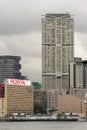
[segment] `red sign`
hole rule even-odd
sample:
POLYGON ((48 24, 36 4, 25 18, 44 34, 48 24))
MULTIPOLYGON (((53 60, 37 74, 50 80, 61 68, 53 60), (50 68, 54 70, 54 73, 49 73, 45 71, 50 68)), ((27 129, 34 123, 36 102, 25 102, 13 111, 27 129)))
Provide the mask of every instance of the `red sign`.
POLYGON ((4 87, 1 83, 0 85, 0 98, 3 98, 4 96, 4 87))
POLYGON ((24 80, 12 79, 8 79, 8 84, 13 85, 21 85, 25 86, 26 85, 30 85, 30 81, 28 80, 24 80))

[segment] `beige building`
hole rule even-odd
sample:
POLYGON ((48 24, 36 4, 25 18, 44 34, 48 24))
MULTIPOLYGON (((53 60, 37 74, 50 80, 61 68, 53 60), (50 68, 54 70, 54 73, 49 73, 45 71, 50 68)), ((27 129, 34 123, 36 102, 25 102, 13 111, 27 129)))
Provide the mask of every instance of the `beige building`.
POLYGON ((48 89, 59 89, 57 88, 63 89, 67 89, 69 85, 69 62, 74 60, 74 20, 70 14, 64 13, 66 14, 46 14, 46 15, 42 17, 42 87, 48 89))
POLYGON ((22 113, 26 114, 30 115, 28 114, 33 114, 33 109, 34 111, 33 104, 34 100, 33 93, 33 88, 30 83, 30 81, 26 80, 9 79, 8 79, 5 81, 5 90, 4 105, 4 116, 8 116, 12 115, 16 113, 22 113))
POLYGON ((84 101, 80 99, 80 98, 73 95, 59 95, 58 98, 58 113, 69 112, 73 113, 77 113, 81 115, 81 116, 84 115, 84 101))

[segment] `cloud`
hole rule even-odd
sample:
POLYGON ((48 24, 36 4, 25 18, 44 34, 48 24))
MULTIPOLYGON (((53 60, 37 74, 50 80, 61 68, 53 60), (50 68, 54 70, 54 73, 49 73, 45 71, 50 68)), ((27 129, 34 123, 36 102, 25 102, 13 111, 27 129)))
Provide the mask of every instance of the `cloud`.
POLYGON ((39 27, 40 21, 38 18, 38 14, 37 13, 39 12, 35 12, 34 13, 35 9, 33 11, 33 3, 29 0, 30 1, 26 0, 20 0, 22 1, 18 0, 20 1, 15 0, 17 1, 9 0, 2 0, 4 1, 0 1, 0 34, 4 35, 5 33, 5 35, 10 34, 19 34, 23 33, 21 34, 32 32, 33 30, 35 31, 40 30, 40 25, 39 27))
POLYGON ((63 13, 68 12, 76 16, 75 17, 76 30, 81 31, 86 31, 85 25, 86 27, 87 20, 86 15, 87 17, 86 11, 87 13, 86 4, 86 0, 84 0, 84 2, 81 0, 72 0, 74 1, 66 0, 47 0, 42 1, 40 0, 6 0, 2 0, 4 1, 0 1, 0 34, 4 35, 11 34, 21 34, 30 33, 34 31, 34 32, 36 31, 40 32, 41 28, 41 16, 42 14, 51 13, 63 13), (84 20, 85 18, 85 22, 84 20))
POLYGON ((87 40, 87 30, 86 26, 87 22, 87 9, 86 4, 87 6, 87 0, 84 0, 84 2, 81 0, 34 0, 1 0, 0 3, 0 55, 8 54, 11 55, 18 55, 22 57, 22 72, 29 77, 32 81, 34 80, 42 82, 41 81, 41 60, 42 62, 41 56, 42 58, 41 53, 42 50, 41 45, 41 15, 45 15, 47 13, 62 13, 69 12, 75 20, 75 56, 79 56, 87 59, 86 55, 87 45, 86 46, 87 40))
POLYGON ((41 34, 39 33, 32 33, 34 34, 30 33, 32 34, 18 35, 8 35, 2 36, 1 34, 0 39, 0 49, 1 47, 0 55, 14 55, 21 56, 22 72, 23 74, 28 76, 28 78, 35 81, 35 80, 41 82, 41 34), (36 76, 36 80, 35 78, 36 76))
MULTIPOLYGON (((86 59, 87 61, 87 37, 83 34, 85 33, 75 33, 75 56, 80 57, 85 60, 86 59)), ((87 33, 86 34, 87 36, 87 33)))

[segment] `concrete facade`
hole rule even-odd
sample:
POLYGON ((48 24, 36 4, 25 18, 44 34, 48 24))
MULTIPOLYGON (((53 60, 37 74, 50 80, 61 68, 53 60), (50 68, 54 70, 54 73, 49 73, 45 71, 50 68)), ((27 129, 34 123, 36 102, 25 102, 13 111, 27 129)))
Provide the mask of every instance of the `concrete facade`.
POLYGON ((58 95, 58 91, 53 89, 49 90, 47 90, 47 108, 48 114, 50 110, 55 110, 56 112, 58 107, 57 106, 57 101, 58 103, 57 99, 58 95))
POLYGON ((69 74, 68 69, 69 71, 68 65, 70 61, 73 61, 74 53, 74 21, 71 15, 69 14, 46 14, 42 19, 42 87, 48 89, 59 89, 57 88, 63 89, 67 89, 69 85, 69 74))
POLYGON ((71 89, 75 88, 76 89, 87 89, 87 61, 85 60, 80 59, 82 58, 75 57, 73 62, 70 62, 69 67, 69 88, 71 89))
POLYGON ((82 59, 80 58, 76 58, 78 57, 74 58, 74 61, 72 62, 70 62, 69 67, 69 87, 70 89, 75 88, 83 88, 83 78, 84 80, 83 75, 83 66, 82 59))

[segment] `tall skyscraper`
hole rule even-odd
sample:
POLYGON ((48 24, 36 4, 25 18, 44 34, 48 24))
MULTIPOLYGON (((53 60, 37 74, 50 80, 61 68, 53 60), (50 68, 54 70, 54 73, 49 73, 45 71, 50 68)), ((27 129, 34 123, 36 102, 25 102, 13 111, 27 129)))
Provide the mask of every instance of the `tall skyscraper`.
POLYGON ((74 88, 79 90, 80 89, 87 89, 87 60, 82 60, 81 58, 75 57, 73 62, 70 62, 69 67, 69 88, 72 89, 74 88))
POLYGON ((85 95, 86 97, 87 91, 87 60, 82 60, 82 58, 76 57, 75 57, 73 62, 70 62, 69 67, 69 92, 68 90, 69 93, 77 96, 81 98, 82 99, 84 99, 85 95))
POLYGON ((5 56, 0 56, 0 83, 3 83, 6 78, 22 79, 25 79, 25 76, 22 76, 20 71, 21 67, 21 66, 20 62, 21 58, 20 56, 16 56, 4 55, 5 56))
POLYGON ((81 58, 75 57, 73 62, 70 62, 69 67, 69 88, 71 89, 78 88, 76 89, 83 88, 83 78, 84 80, 83 75, 84 75, 83 70, 84 66, 83 68, 83 63, 81 62, 83 62, 81 58))
POLYGON ((65 13, 67 14, 46 14, 46 15, 42 17, 42 87, 45 88, 49 89, 53 88, 54 89, 67 89, 69 85, 69 62, 72 61, 73 61, 74 55, 74 21, 73 17, 69 14, 65 13))

